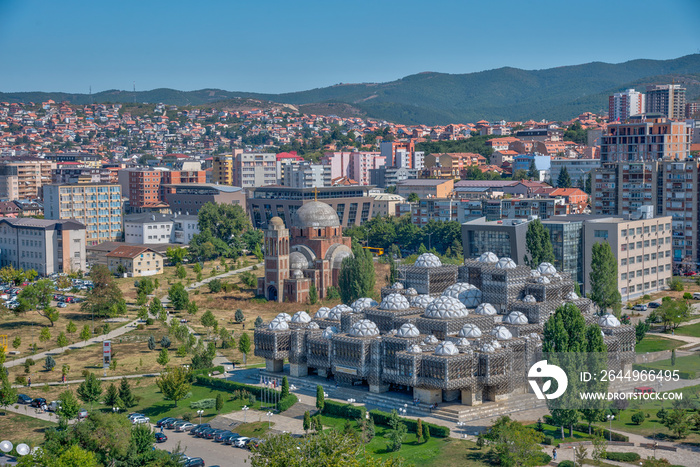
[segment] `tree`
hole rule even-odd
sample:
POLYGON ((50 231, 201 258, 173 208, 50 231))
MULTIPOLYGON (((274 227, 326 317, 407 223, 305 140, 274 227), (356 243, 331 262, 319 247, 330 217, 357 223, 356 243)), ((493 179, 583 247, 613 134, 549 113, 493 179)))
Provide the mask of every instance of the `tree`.
POLYGON ((112 382, 108 387, 104 397, 104 404, 108 407, 112 407, 119 406, 121 401, 119 398, 119 394, 117 388, 112 382))
POLYGON ((669 411, 662 423, 667 428, 675 434, 677 438, 684 438, 690 429, 690 425, 687 410, 678 408, 669 411))
POLYGON ((416 430, 417 443, 422 443, 423 439, 423 426, 420 417, 417 421, 416 430))
POLYGON ((196 302, 192 301, 190 301, 187 307, 187 310, 188 314, 194 315, 195 314, 198 312, 198 306, 196 302))
POLYGON ((97 264, 92 267, 90 274, 90 278, 93 282, 94 286, 92 290, 88 291, 85 299, 81 305, 81 310, 99 317, 112 317, 126 313, 126 305, 122 293, 114 279, 113 275, 106 266, 97 264))
POLYGON ((79 336, 81 340, 86 341, 91 338, 91 331, 89 325, 85 324, 79 336))
POLYGON ((407 431, 406 425, 400 421, 397 411, 393 409, 388 422, 391 429, 388 434, 388 440, 387 450, 391 452, 396 452, 400 450, 402 446, 403 438, 407 431))
POLYGON ((167 335, 164 335, 161 339, 160 344, 162 348, 168 349, 171 345, 171 341, 167 335))
POLYGON ((44 343, 49 341, 50 339, 51 341, 51 334, 48 327, 43 327, 41 330, 39 338, 40 342, 44 343))
POLYGON ((235 342, 231 334, 226 328, 222 327, 219 333, 219 337, 221 341, 221 349, 230 348, 234 348, 235 342))
POLYGON ((308 435, 308 430, 309 432, 311 422, 310 418, 310 413, 308 410, 304 412, 303 423, 303 428, 306 434, 308 435))
POLYGON ((671 358, 671 365, 672 367, 675 366, 676 362, 676 353, 675 349, 672 349, 671 358))
POLYGON ((536 166, 536 164, 534 158, 533 159, 530 164, 529 169, 527 173, 527 177, 532 180, 539 180, 540 173, 536 166))
POLYGON ((156 342, 154 336, 152 335, 150 335, 147 341, 147 344, 150 351, 154 350, 156 346, 156 342))
POLYGON ((75 332, 77 332, 77 327, 75 323, 71 320, 70 320, 67 325, 66 328, 67 333, 71 336, 71 340, 73 340, 73 337, 72 337, 75 332))
POLYGON ((215 402, 215 408, 218 414, 220 414, 222 409, 224 405, 224 401, 223 397, 221 393, 217 393, 216 399, 215 402))
POLYGON ((191 377, 189 371, 182 367, 169 367, 164 370, 156 380, 156 383, 166 399, 174 401, 176 406, 179 400, 185 397, 185 395, 189 392, 191 385, 191 377))
POLYGON ((181 283, 176 283, 171 286, 168 292, 168 297, 175 310, 182 310, 187 309, 189 302, 189 297, 188 293, 185 288, 181 283))
POLYGON ((131 428, 130 448, 139 455, 145 454, 152 450, 154 434, 149 424, 139 424, 131 428))
POLYGON ((242 310, 241 309, 237 309, 234 316, 234 320, 238 323, 241 323, 245 321, 245 316, 242 310))
POLYGON ((66 422, 77 417, 79 409, 79 403, 75 396, 71 390, 65 390, 59 395, 60 405, 59 409, 56 412, 60 419, 66 422))
POLYGON ((213 237, 219 239, 228 244, 234 238, 239 237, 247 231, 252 229, 250 219, 240 205, 207 203, 198 210, 198 217, 200 232, 209 231, 213 237))
POLYGON ((412 192, 413 193, 410 193, 407 199, 408 202, 417 202, 421 199, 420 198, 416 193, 412 192))
POLYGON ((61 331, 57 339, 57 345, 62 348, 67 346, 68 344, 68 340, 64 332, 62 331, 61 331))
POLYGON ((6 416, 6 407, 16 403, 17 401, 17 391, 11 387, 12 385, 9 379, 9 376, 4 366, 0 365, 0 406, 2 406, 4 410, 6 416))
POLYGON ((145 277, 138 281, 137 285, 137 289, 138 293, 145 295, 149 295, 153 293, 155 289, 155 285, 153 281, 150 277, 145 277))
POLYGON ((161 365, 161 366, 165 366, 168 364, 169 360, 169 356, 168 352, 166 348, 162 348, 157 359, 157 363, 161 365))
POLYGON ((208 283, 208 287, 211 293, 217 293, 221 291, 222 289, 222 283, 220 279, 213 279, 208 283))
POLYGON ((13 339, 12 344, 13 348, 16 349, 20 347, 21 345, 21 337, 19 336, 17 336, 13 339))
POLYGON ((39 314, 49 320, 51 327, 58 318, 58 311, 54 308, 49 306, 55 291, 55 287, 52 281, 48 279, 44 279, 28 285, 22 290, 18 296, 18 300, 21 304, 15 311, 28 311, 32 309, 37 309, 39 314))
POLYGON ((251 349, 251 344, 250 339, 247 333, 243 333, 239 339, 238 345, 238 349, 243 355, 244 365, 248 364, 247 363, 247 356, 251 349))
POLYGON ((321 412, 322 412, 325 406, 325 393, 322 386, 321 385, 317 385, 316 396, 316 407, 320 413, 321 412))
POLYGON ((78 397, 85 403, 90 403, 91 407, 94 402, 98 401, 102 393, 101 381, 92 373, 88 372, 83 382, 79 386, 77 390, 78 397))
POLYGON ((528 223, 526 238, 526 244, 528 255, 525 259, 526 264, 532 268, 535 268, 543 262, 553 263, 555 259, 551 240, 549 232, 543 225, 538 218, 528 223))
POLYGON ((185 279, 187 275, 186 269, 181 264, 176 267, 176 274, 177 278, 181 279, 185 279))
POLYGON ((592 441, 593 448, 591 456, 594 461, 597 465, 601 465, 601 461, 606 458, 607 442, 600 429, 597 429, 593 438, 592 441))
POLYGON ((640 425, 645 421, 646 417, 644 411, 638 411, 631 415, 631 421, 636 425, 640 425))
POLYGON ((353 245, 353 256, 346 257, 342 261, 339 276, 339 283, 344 285, 340 289, 341 300, 345 303, 351 303, 359 298, 373 295, 376 278, 372 255, 368 250, 364 249, 357 243, 353 245))
POLYGON ((258 316, 255 321, 254 324, 255 327, 258 327, 263 325, 263 321, 261 317, 259 316, 258 316))
POLYGON ((290 389, 288 380, 286 376, 284 376, 282 380, 281 391, 280 397, 283 399, 288 396, 290 395, 290 389))
POLYGON ((264 256, 260 244, 256 244, 254 249, 253 250, 253 254, 259 262, 263 260, 264 256))
POLYGON ((46 371, 51 371, 55 368, 56 364, 56 363, 53 357, 49 355, 45 358, 44 367, 46 371))
POLYGON ((636 343, 638 344, 643 340, 646 334, 646 332, 648 332, 650 328, 650 324, 645 321, 640 321, 635 325, 635 329, 636 343))
POLYGON ((217 324, 217 319, 210 310, 207 310, 202 316, 200 320, 201 324, 207 329, 207 337, 209 337, 210 329, 215 327, 217 324))
POLYGON ((590 298, 598 307, 603 312, 609 308, 614 307, 621 302, 621 297, 618 289, 617 276, 618 278, 617 260, 613 254, 609 244, 606 242, 600 242, 593 245, 592 249, 591 270, 589 275, 591 286, 590 298))
POLYGON ((169 247, 166 251, 166 256, 170 262, 174 264, 179 265, 183 262, 184 259, 187 255, 187 249, 180 247, 173 248, 169 247))
POLYGON ((684 290, 684 286, 682 281, 678 278, 674 276, 669 283, 669 289, 673 291, 677 291, 679 292, 684 290))
POLYGON ((561 170, 558 177, 557 182, 557 187, 560 188, 571 188, 572 186, 572 181, 568 172, 568 171, 564 165, 561 170))
POLYGON ((544 435, 531 428, 523 426, 520 422, 514 421, 507 416, 501 416, 486 433, 485 438, 489 440, 493 450, 501 465, 535 465, 534 461, 541 454, 541 449, 539 445, 544 439, 544 435))

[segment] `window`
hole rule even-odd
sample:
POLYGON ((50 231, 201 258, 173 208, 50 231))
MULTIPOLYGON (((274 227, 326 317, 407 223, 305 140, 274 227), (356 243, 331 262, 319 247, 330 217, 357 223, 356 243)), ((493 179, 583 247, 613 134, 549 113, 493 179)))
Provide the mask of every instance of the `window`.
POLYGON ((640 241, 636 243, 636 248, 641 249, 642 247, 642 242, 640 241))
POLYGON ((654 233, 656 232, 656 225, 652 225, 651 228, 651 232, 654 233))
POLYGON ((607 239, 608 237, 608 231, 606 230, 595 230, 594 233, 594 237, 597 238, 602 238, 607 239))
POLYGON ((650 245, 650 241, 648 240, 644 240, 644 247, 649 247, 650 245))
POLYGON ((645 268, 644 271, 644 275, 646 275, 644 276, 649 275, 650 271, 649 268, 645 268))
POLYGON ((651 258, 652 262, 654 260, 656 260, 657 255, 655 254, 657 253, 653 253, 651 254, 651 258))
POLYGON ((621 266, 626 266, 627 264, 627 260, 626 258, 622 258, 620 262, 621 266))
POLYGON ((635 248, 635 244, 636 243, 632 242, 630 243, 629 244, 629 250, 634 250, 635 248))
POLYGON ((624 281, 625 280, 627 280, 627 275, 626 273, 622 273, 620 277, 620 279, 624 281))
POLYGON ((620 231, 622 237, 628 236, 627 235, 627 231, 628 230, 624 229, 622 231, 621 229, 621 233, 620 231))
POLYGON ((621 247, 621 251, 627 251, 627 244, 622 244, 621 247))
POLYGON ((652 239, 651 242, 651 246, 653 246, 651 247, 656 246, 657 242, 657 240, 656 239, 652 239))
POLYGON ((649 226, 645 226, 644 229, 644 233, 647 234, 650 232, 650 228, 649 226))
POLYGON ((639 227, 637 228, 636 229, 636 235, 641 235, 642 231, 642 229, 643 228, 639 227))

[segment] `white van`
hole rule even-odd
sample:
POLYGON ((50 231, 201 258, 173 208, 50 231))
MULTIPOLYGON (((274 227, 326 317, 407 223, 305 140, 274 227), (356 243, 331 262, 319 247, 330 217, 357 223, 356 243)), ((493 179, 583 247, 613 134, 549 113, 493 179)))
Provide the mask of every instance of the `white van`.
POLYGON ((58 401, 51 401, 47 408, 49 410, 47 411, 55 412, 61 408, 61 402, 60 400, 58 401))
POLYGON ((698 300, 700 300, 700 293, 698 292, 694 293, 693 294, 693 299, 698 300))

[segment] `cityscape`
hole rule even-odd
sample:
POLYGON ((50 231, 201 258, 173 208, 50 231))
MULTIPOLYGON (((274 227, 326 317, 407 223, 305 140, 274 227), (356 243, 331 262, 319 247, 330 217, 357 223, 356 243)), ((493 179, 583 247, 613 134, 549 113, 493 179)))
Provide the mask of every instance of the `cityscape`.
MULTIPOLYGON (((107 5, 87 10, 76 0, 72 15, 42 0, 36 12, 16 1, 0 7, 0 59, 13 65, 0 89, 0 465, 35 466, 438 466, 641 465, 647 467, 700 466, 700 147, 700 54, 687 44, 697 42, 698 6, 688 0, 671 1, 680 14, 678 40, 644 38, 649 50, 613 50, 602 38, 599 20, 582 13, 575 26, 591 30, 590 44, 573 44, 564 58, 562 44, 512 50, 518 40, 544 41, 543 32, 511 24, 511 13, 530 23, 550 13, 556 18, 544 30, 558 35, 570 12, 550 2, 528 7, 509 1, 504 37, 495 38, 484 23, 463 31, 456 19, 425 11, 425 21, 445 20, 445 27, 429 26, 424 43, 400 34, 425 26, 417 13, 377 5, 374 15, 396 14, 394 23, 371 29, 358 18, 360 2, 349 11, 273 3, 275 11, 213 2, 210 16, 191 6, 128 5, 136 17, 107 5), (65 45, 86 41, 73 29, 95 17, 111 28, 123 27, 123 44, 108 36, 102 45, 87 42, 72 67, 53 56, 46 58, 47 75, 10 46, 21 25, 36 24, 39 36, 25 39, 27 50, 39 50, 38 37, 50 41, 53 18, 65 23, 65 45), (331 23, 337 16, 358 22, 356 45, 342 67, 328 24, 291 34, 286 25, 311 26, 309 15, 317 13, 331 23), (173 49, 155 58, 132 41, 159 42, 187 24, 187 43, 180 50, 200 72, 168 69, 173 49), (219 32, 227 15, 243 23, 235 38, 219 32), (437 48, 464 39, 470 46, 449 56, 437 48), (394 40, 397 50, 391 58, 371 46, 394 40), (269 14, 264 36, 246 20, 269 14), (209 34, 213 44, 195 49, 189 42, 209 34), (298 54, 314 43, 317 64, 298 54), (141 15, 164 23, 143 31, 141 15), (107 74, 105 58, 124 65, 107 74)), ((492 15, 496 9, 444 0, 436 7, 462 14, 492 15)), ((620 4, 609 11, 641 18, 620 4)), ((631 23, 619 27, 633 35, 631 23)))

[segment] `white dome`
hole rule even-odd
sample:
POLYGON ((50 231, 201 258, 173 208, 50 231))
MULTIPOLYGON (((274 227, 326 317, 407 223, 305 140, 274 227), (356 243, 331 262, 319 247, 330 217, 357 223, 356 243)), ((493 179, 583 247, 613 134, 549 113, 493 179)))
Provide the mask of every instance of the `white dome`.
POLYGON ((471 345, 470 341, 466 338, 463 337, 458 339, 456 345, 462 347, 466 347, 471 345))
POLYGON ((294 269, 292 273, 292 278, 295 279, 300 279, 304 277, 303 274, 303 272, 299 269, 294 269))
POLYGON ((472 323, 469 323, 464 325, 462 329, 459 331, 458 336, 464 338, 478 338, 482 336, 482 332, 478 326, 472 323))
POLYGON ((495 340, 491 342, 491 344, 495 349, 499 349, 502 348, 501 344, 496 340, 495 340))
POLYGON ((577 300, 580 298, 573 290, 566 295, 566 299, 569 300, 577 300))
POLYGON ((543 275, 537 278, 536 277, 536 282, 542 284, 547 284, 551 283, 549 277, 543 275))
POLYGON ((371 337, 379 335, 379 331, 375 323, 369 320, 361 320, 353 325, 349 333, 350 336, 357 337, 371 337))
POLYGON ((296 251, 292 251, 289 255, 289 259, 290 269, 294 270, 297 269, 301 270, 306 269, 312 268, 313 266, 306 257, 300 252, 296 251))
POLYGON ((390 310, 392 311, 405 310, 411 307, 407 299, 402 295, 397 293, 393 293, 388 295, 384 298, 379 306, 380 309, 385 310, 390 310))
POLYGON ((422 267, 429 268, 438 267, 442 266, 441 260, 435 255, 431 253, 424 253, 419 256, 414 264, 415 267, 422 267))
POLYGON ((396 333, 396 337, 408 338, 412 338, 419 337, 420 333, 416 326, 410 323, 404 323, 399 329, 396 333))
POLYGON ((491 353, 495 352, 496 348, 490 343, 486 343, 482 345, 479 350, 483 353, 491 353))
POLYGON ((476 314, 485 315, 496 315, 497 313, 496 309, 489 303, 482 303, 476 308, 475 312, 476 314))
POLYGON ((513 269, 517 267, 516 263, 510 258, 504 257, 499 259, 498 263, 496 265, 497 268, 504 269, 513 269))
POLYGON ((392 284, 391 288, 397 290, 401 290, 404 288, 403 284, 399 282, 394 282, 396 283, 392 284))
POLYGON ((315 330, 320 329, 319 325, 315 322, 312 321, 311 323, 310 321, 306 327, 306 328, 310 330, 315 330))
POLYGON ((374 300, 370 298, 364 297, 366 298, 360 298, 353 302, 350 306, 355 313, 361 312, 368 308, 378 306, 378 303, 374 300))
POLYGON ((547 262, 543 262, 538 266, 537 270, 540 274, 545 275, 551 275, 557 273, 556 268, 552 264, 547 262))
POLYGON ((288 322, 292 322, 292 318, 289 314, 285 313, 279 313, 276 317, 276 319, 282 319, 288 322))
POLYGON ((423 342, 426 344, 436 344, 439 342, 437 338, 433 335, 431 334, 425 338, 423 342))
POLYGON ((468 315, 468 311, 462 302, 455 298, 447 296, 440 296, 428 305, 425 310, 424 316, 428 318, 435 318, 439 319, 464 317, 468 315))
POLYGON ((326 307, 322 307, 320 308, 319 308, 315 315, 315 319, 328 319, 330 308, 326 307))
POLYGON ((604 315, 599 318, 598 323, 601 327, 619 327, 621 324, 619 320, 613 315, 608 313, 604 315))
POLYGON ((416 295, 418 294, 415 288, 409 288, 405 290, 405 294, 408 295, 416 295))
POLYGON ((417 345, 412 345, 408 351, 408 352, 414 354, 418 354, 422 353, 422 351, 421 347, 417 345))
POLYGON ((516 325, 523 325, 528 324, 528 320, 526 316, 521 312, 517 311, 513 311, 504 318, 503 321, 504 323, 516 325))
POLYGON ((491 333, 496 339, 501 340, 507 340, 512 338, 512 334, 511 333, 506 327, 502 326, 496 326, 492 329, 491 333))
POLYGON ((482 294, 480 290, 471 284, 462 282, 463 283, 456 283, 446 288, 442 296, 448 296, 459 299, 467 308, 475 308, 481 301, 482 294))
POLYGON ((532 269, 530 275, 533 279, 534 278, 540 277, 541 274, 535 269, 532 269))
POLYGON ((278 318, 274 318, 269 324, 268 327, 270 330, 277 331, 281 331, 288 330, 289 326, 286 320, 278 318))
POLYGON ((328 326, 330 327, 325 328, 322 334, 323 339, 324 338, 329 339, 333 336, 332 335, 338 332, 336 327, 332 326, 328 326))
POLYGON ((308 323, 312 320, 306 311, 299 311, 294 314, 294 315, 291 320, 292 322, 297 323, 308 323))
POLYGON ((488 263, 493 264, 498 262, 499 260, 497 256, 492 252, 484 252, 478 259, 479 262, 488 263))
POLYGON ((529 294, 528 295, 524 295, 526 296, 522 299, 523 302, 528 303, 536 303, 536 300, 534 296, 529 294))
POLYGON ((431 302, 435 300, 434 298, 427 294, 423 294, 415 296, 411 299, 410 304, 411 307, 420 308, 425 309, 431 302))
POLYGON ((434 352, 435 355, 445 356, 456 355, 460 352, 453 342, 449 341, 444 341, 438 345, 434 352))
POLYGON ((335 321, 340 321, 342 313, 352 313, 354 309, 344 304, 340 304, 330 309, 328 319, 335 321))

